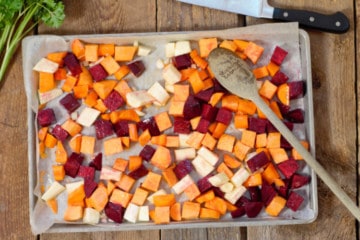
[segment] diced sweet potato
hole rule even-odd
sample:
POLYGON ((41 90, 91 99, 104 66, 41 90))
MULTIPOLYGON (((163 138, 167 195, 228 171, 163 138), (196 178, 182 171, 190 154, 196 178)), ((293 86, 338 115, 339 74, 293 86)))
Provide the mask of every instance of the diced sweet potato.
POLYGON ((155 166, 160 169, 165 169, 171 165, 172 159, 171 154, 168 148, 160 146, 159 145, 150 161, 154 166, 155 166))

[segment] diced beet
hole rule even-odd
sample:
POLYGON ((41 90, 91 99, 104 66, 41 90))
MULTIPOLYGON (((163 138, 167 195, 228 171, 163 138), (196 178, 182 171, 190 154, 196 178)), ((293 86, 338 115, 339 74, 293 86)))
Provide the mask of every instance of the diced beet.
POLYGON ((138 77, 144 72, 145 68, 145 67, 142 61, 140 60, 136 61, 135 61, 127 64, 127 65, 130 69, 131 72, 137 77, 138 77))
POLYGON ((173 61, 174 66, 179 70, 185 69, 191 67, 192 61, 189 53, 185 53, 187 54, 180 55, 173 57, 172 61, 173 61))
POLYGON ((220 122, 226 125, 229 125, 231 121, 233 116, 231 111, 223 107, 221 107, 218 111, 216 117, 216 121, 219 122, 220 122))
POLYGON ((45 127, 50 125, 54 122, 56 121, 55 115, 53 109, 51 108, 45 108, 47 109, 43 109, 38 112, 38 117, 37 115, 38 122, 41 127, 45 127))
POLYGON ((291 181, 291 188, 294 189, 299 188, 309 183, 310 181, 310 177, 308 176, 297 174, 295 173, 292 178, 291 181))
POLYGON ((174 132, 176 133, 189 134, 191 131, 191 125, 189 120, 185 120, 184 118, 179 117, 175 117, 174 120, 174 132))
POLYGON ((106 120, 101 119, 97 119, 94 124, 96 133, 97 140, 98 138, 99 140, 111 135, 114 133, 113 128, 113 126, 111 122, 106 120))
POLYGON ((215 195, 221 198, 224 198, 225 193, 222 191, 221 190, 219 187, 214 187, 212 188, 213 190, 215 195))
POLYGON ((111 111, 113 111, 124 105, 125 101, 124 100, 118 92, 114 90, 104 99, 104 103, 107 108, 111 111))
POLYGON ((156 150, 152 147, 150 145, 146 145, 141 151, 139 154, 139 155, 142 159, 146 161, 150 161, 156 150))
MULTIPOLYGON (((267 124, 266 129, 267 133, 275 132, 279 132, 273 125, 270 121, 267 121, 267 124)), ((293 123, 289 122, 283 122, 285 126, 286 125, 291 132, 293 129, 293 123)))
POLYGON ((95 168, 95 170, 101 171, 102 167, 102 154, 101 152, 97 154, 89 164, 89 166, 95 168))
POLYGON ((104 80, 108 75, 108 74, 104 68, 103 68, 101 64, 97 64, 89 68, 89 71, 95 82, 97 81, 104 80))
POLYGON ((214 88, 214 92, 222 92, 226 94, 227 93, 229 92, 220 84, 216 78, 214 80, 213 78, 214 88))
POLYGON ((290 110, 290 106, 288 105, 286 105, 280 102, 277 102, 278 108, 279 106, 280 111, 283 116, 287 115, 290 110))
POLYGON ((250 199, 245 196, 241 196, 235 204, 235 206, 240 207, 244 205, 246 203, 251 201, 250 199))
POLYGON ((278 190, 277 190, 280 196, 285 197, 283 198, 288 198, 288 194, 290 185, 290 179, 283 179, 283 181, 285 184, 284 186, 280 186, 278 190))
POLYGON ((280 71, 279 71, 272 77, 271 82, 272 83, 277 86, 281 86, 279 85, 286 83, 288 80, 289 79, 287 75, 280 71))
POLYGON ((208 180, 210 176, 209 174, 208 176, 206 176, 197 181, 197 185, 199 189, 200 192, 203 193, 211 189, 212 187, 212 185, 208 180))
POLYGON ((248 120, 248 130, 254 131, 258 134, 265 133, 266 131, 267 121, 268 123, 267 119, 263 119, 254 117, 249 117, 248 120))
POLYGON ((95 169, 94 167, 86 166, 81 165, 79 168, 79 170, 77 174, 78 177, 83 177, 84 179, 93 180, 94 180, 95 174, 95 169))
POLYGON ((190 95, 187 99, 184 106, 183 115, 186 120, 189 120, 193 118, 201 115, 202 109, 200 102, 192 95, 190 95))
POLYGON ((295 211, 297 211, 301 205, 303 203, 304 199, 302 196, 297 193, 293 191, 289 194, 289 195, 288 199, 286 203, 286 206, 292 210, 295 211))
POLYGON ((214 92, 214 88, 208 88, 210 89, 203 90, 199 92, 196 95, 195 93, 195 98, 196 98, 202 101, 207 103, 208 102, 210 101, 211 97, 212 96, 214 92))
POLYGON ((98 185, 98 183, 92 180, 88 179, 85 178, 84 185, 85 195, 88 199, 90 197, 97 187, 98 185))
POLYGON ((151 136, 156 136, 160 135, 160 131, 157 125, 154 117, 150 117, 150 118, 145 119, 137 123, 137 127, 144 131, 147 129, 149 130, 151 136))
POLYGON ((230 213, 233 219, 234 218, 238 218, 244 216, 246 212, 245 209, 245 207, 243 206, 238 207, 236 210, 231 211, 231 213, 230 213))
POLYGON ((81 65, 80 65, 79 61, 73 53, 68 52, 64 58, 63 57, 64 64, 70 71, 73 76, 75 76, 79 75, 82 71, 81 65))
POLYGON ((174 170, 173 170, 176 176, 179 180, 186 176, 188 174, 193 170, 192 164, 190 160, 184 160, 180 162, 175 166, 174 170))
POLYGON ((213 122, 215 120, 218 110, 218 108, 216 107, 214 107, 209 104, 203 104, 202 108, 202 112, 201 114, 202 118, 203 118, 211 122, 213 122))
POLYGON ((76 153, 72 153, 68 158, 65 164, 64 165, 65 174, 73 178, 75 178, 81 165, 84 158, 84 156, 80 154, 76 153))
POLYGON ((277 166, 283 175, 287 178, 291 178, 294 173, 299 169, 299 166, 296 160, 292 159, 291 159, 284 161, 278 164, 277 166))
POLYGON ((129 136, 129 128, 128 121, 126 120, 121 120, 117 122, 112 126, 114 126, 114 130, 117 136, 120 137, 129 136))
POLYGON ((108 202, 104 210, 107 217, 117 223, 122 223, 123 221, 123 215, 125 211, 125 208, 120 204, 115 203, 111 202, 108 202))
POLYGON ((201 118, 196 129, 196 131, 200 132, 201 133, 207 133, 208 129, 208 128, 210 125, 210 121, 207 120, 203 118, 201 118))
POLYGON ((290 150, 292 147, 292 145, 282 136, 281 135, 280 142, 280 147, 286 149, 286 150, 290 150))
POLYGON ((276 64, 280 66, 283 61, 287 55, 288 53, 287 51, 278 46, 276 46, 273 53, 271 57, 271 61, 276 64))
POLYGON ((136 180, 137 180, 147 175, 149 171, 148 170, 144 165, 141 165, 139 168, 129 173, 128 176, 129 176, 135 179, 136 180))
POLYGON ((288 128, 291 132, 292 131, 294 127, 294 123, 290 122, 283 122, 288 128))
POLYGON ((261 151, 261 152, 257 154, 248 160, 247 163, 248 166, 251 171, 254 172, 262 168, 267 165, 270 161, 265 152, 263 151, 261 151))
POLYGON ((304 123, 304 114, 303 110, 298 108, 298 109, 291 110, 285 117, 285 118, 291 122, 296 123, 304 123))
POLYGON ((266 207, 269 204, 276 195, 277 193, 274 187, 273 186, 263 182, 261 189, 261 197, 262 201, 266 207))
POLYGON ((288 83, 289 89, 289 99, 295 99, 303 96, 304 94, 304 81, 293 81, 288 83))
POLYGON ((53 135, 60 141, 64 141, 68 136, 69 135, 67 131, 62 128, 61 125, 57 124, 53 129, 52 131, 52 135, 53 135))
POLYGON ((256 202, 261 201, 261 195, 259 187, 255 186, 253 187, 249 187, 248 189, 250 196, 252 202, 256 202))
POLYGON ((77 99, 76 99, 72 93, 70 93, 68 94, 60 100, 60 104, 66 109, 68 113, 72 113, 73 112, 82 105, 81 104, 77 99))
POLYGON ((253 218, 257 216, 261 211, 263 207, 263 203, 261 202, 247 202, 249 203, 245 203, 244 206, 246 214, 249 218, 253 218))

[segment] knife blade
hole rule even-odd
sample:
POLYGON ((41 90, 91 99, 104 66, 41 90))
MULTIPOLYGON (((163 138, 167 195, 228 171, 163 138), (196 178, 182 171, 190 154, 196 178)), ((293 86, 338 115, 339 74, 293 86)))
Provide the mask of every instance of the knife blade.
POLYGON ((345 33, 351 27, 348 19, 342 12, 338 12, 328 15, 306 10, 277 8, 269 5, 267 0, 176 0, 178 1, 190 4, 226 11, 259 18, 266 18, 291 22, 299 22, 299 25, 303 27, 315 29, 327 32, 338 33, 345 33))

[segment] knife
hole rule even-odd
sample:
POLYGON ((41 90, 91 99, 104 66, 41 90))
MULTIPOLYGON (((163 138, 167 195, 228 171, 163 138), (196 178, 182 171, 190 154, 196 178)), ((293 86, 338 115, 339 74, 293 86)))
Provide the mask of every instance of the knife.
POLYGON ((333 14, 327 15, 311 11, 279 8, 270 6, 267 0, 177 0, 182 2, 221 10, 259 18, 266 18, 284 21, 299 22, 299 25, 305 27, 333 33, 345 33, 349 29, 350 25, 348 18, 341 12, 337 12, 333 14))

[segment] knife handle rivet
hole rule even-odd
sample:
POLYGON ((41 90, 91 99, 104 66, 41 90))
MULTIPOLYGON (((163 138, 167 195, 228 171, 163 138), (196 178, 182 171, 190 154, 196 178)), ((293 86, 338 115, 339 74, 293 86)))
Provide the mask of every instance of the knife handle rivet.
POLYGON ((341 26, 341 22, 340 21, 336 21, 335 25, 337 26, 335 27, 340 27, 341 26))
POLYGON ((310 22, 314 22, 315 21, 315 17, 311 16, 309 19, 310 22))
POLYGON ((286 18, 287 18, 289 14, 287 13, 289 12, 283 12, 283 16, 286 18))

